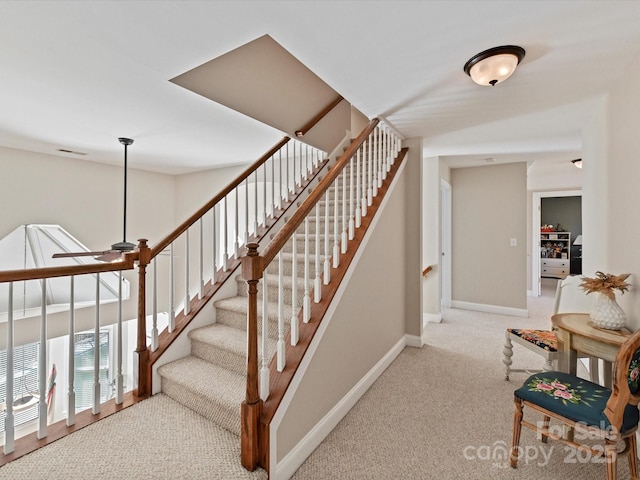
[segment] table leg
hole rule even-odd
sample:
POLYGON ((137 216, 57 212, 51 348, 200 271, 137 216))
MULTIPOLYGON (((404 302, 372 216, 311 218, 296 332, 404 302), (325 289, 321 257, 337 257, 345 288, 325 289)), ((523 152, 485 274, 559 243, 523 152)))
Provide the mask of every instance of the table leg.
POLYGON ((558 341, 558 370, 575 375, 577 366, 577 352, 571 348, 571 344, 570 333, 560 329, 555 330, 558 341))
POLYGON ((607 361, 603 359, 603 373, 602 371, 603 379, 603 383, 606 387, 611 389, 612 387, 612 362, 607 361))

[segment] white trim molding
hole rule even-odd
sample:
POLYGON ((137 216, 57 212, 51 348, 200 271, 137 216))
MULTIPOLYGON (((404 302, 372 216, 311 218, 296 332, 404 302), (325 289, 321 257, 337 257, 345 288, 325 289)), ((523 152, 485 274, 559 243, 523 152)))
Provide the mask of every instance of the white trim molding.
POLYGON ((490 313, 498 314, 521 317, 529 317, 528 309, 524 309, 502 306, 491 305, 460 301, 452 301, 452 307, 465 310, 469 310, 490 313))
POLYGON ((376 364, 303 438, 273 469, 270 476, 273 480, 285 480, 290 478, 311 454, 337 425, 402 351, 407 344, 406 335, 396 343, 376 364))

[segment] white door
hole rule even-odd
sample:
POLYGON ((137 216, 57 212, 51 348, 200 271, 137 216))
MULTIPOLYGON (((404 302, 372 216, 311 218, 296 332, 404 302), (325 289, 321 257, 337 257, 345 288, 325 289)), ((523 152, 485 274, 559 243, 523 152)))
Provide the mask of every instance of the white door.
POLYGON ((451 306, 451 220, 451 185, 442 179, 441 184, 441 256, 440 260, 441 302, 442 308, 450 308, 451 306))

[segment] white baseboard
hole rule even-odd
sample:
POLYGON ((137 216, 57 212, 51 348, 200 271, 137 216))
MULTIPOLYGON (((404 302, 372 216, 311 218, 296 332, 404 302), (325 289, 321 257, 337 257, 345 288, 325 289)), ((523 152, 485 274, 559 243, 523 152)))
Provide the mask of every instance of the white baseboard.
POLYGON ((405 337, 405 345, 410 347, 421 348, 424 344, 424 342, 421 336, 412 335, 406 334, 405 337))
POLYGON ((490 313, 513 316, 524 317, 528 317, 528 310, 509 307, 474 303, 461 301, 452 301, 451 304, 452 308, 490 313))
POLYGON ((442 319, 442 314, 440 313, 436 314, 430 313, 423 313, 423 324, 430 323, 441 323, 442 319))
POLYGON ((271 471, 270 479, 275 480, 285 480, 290 478, 325 438, 337 425, 371 386, 407 345, 406 335, 392 347, 389 351, 323 418, 305 436, 271 471))

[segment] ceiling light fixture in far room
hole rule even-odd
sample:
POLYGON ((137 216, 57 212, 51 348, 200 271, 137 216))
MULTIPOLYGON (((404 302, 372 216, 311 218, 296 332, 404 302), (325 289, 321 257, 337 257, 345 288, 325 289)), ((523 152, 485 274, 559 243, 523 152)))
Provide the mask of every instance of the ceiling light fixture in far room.
POLYGON ((525 51, 522 47, 511 45, 506 45, 492 48, 477 54, 467 61, 464 66, 464 70, 472 79, 476 83, 483 86, 493 86, 504 81, 512 75, 518 65, 525 56, 525 51))
POLYGON ((572 160, 571 163, 576 167, 580 169, 582 169, 582 159, 580 158, 578 159, 572 160))

